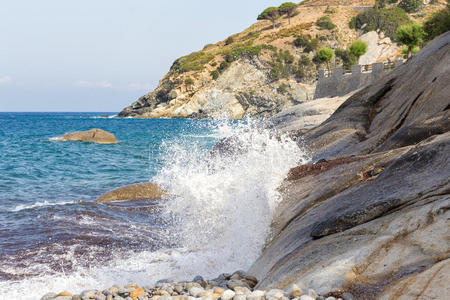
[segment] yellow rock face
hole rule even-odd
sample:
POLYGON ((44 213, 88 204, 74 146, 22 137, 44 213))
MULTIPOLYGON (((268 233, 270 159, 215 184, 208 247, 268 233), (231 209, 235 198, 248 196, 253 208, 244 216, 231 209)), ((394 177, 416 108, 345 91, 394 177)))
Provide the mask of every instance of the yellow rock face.
POLYGON ((106 144, 111 144, 118 143, 118 142, 116 138, 113 134, 97 128, 95 128, 90 130, 71 133, 65 134, 61 137, 65 141, 73 141, 88 142, 106 144))
POLYGON ((159 199, 163 196, 163 192, 157 185, 147 182, 149 183, 142 183, 130 185, 118 188, 104 194, 97 199, 96 202, 108 202, 133 200, 150 199, 159 199))
POLYGON ((60 293, 55 297, 64 296, 72 296, 72 294, 66 291, 64 291, 60 293))

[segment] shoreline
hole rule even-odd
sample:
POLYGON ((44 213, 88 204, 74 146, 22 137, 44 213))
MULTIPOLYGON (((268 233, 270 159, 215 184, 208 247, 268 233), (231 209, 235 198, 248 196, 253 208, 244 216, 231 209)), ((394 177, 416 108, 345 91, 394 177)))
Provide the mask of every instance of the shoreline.
POLYGON ((40 298, 40 300, 88 300, 92 299, 99 300, 191 300, 195 299, 210 300, 299 300, 351 300, 355 298, 351 293, 345 292, 331 292, 325 295, 318 295, 313 289, 303 290, 294 283, 284 290, 278 289, 262 290, 257 288, 258 281, 256 277, 250 275, 243 271, 237 271, 231 274, 224 273, 215 278, 210 280, 206 280, 201 276, 197 276, 191 281, 174 282, 170 280, 159 280, 154 286, 148 285, 141 287, 136 284, 132 283, 125 286, 114 285, 106 289, 92 290, 86 290, 74 295, 67 291, 63 291, 58 293, 48 293, 40 298))

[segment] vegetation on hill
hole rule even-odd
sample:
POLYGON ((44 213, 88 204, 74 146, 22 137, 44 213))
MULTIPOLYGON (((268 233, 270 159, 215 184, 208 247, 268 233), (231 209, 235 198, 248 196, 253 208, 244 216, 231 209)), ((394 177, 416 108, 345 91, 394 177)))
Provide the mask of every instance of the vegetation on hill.
POLYGON ((274 30, 275 28, 275 23, 277 19, 278 19, 280 15, 279 10, 277 7, 267 7, 257 18, 257 20, 269 20, 272 22, 273 28, 274 30))
POLYGON ((349 49, 350 53, 352 53, 358 60, 359 58, 359 57, 363 55, 367 52, 368 46, 364 41, 358 40, 353 43, 352 44, 349 49))
POLYGON ((441 34, 446 33, 444 32, 450 31, 450 0, 447 0, 447 5, 442 11, 436 12, 424 23, 424 27, 425 35, 424 39, 427 43, 441 34))
POLYGON ((279 12, 281 15, 286 14, 287 18, 288 16, 289 23, 290 25, 291 18, 295 13, 297 6, 298 5, 292 2, 285 2, 279 6, 279 12))
POLYGON ((423 5, 423 0, 401 0, 401 1, 398 5, 398 7, 404 10, 409 13, 416 12, 420 11, 422 9, 423 5))
POLYGON ((397 36, 399 43, 400 43, 407 46, 407 57, 410 57, 413 50, 414 49, 419 46, 420 42, 421 42, 424 35, 423 27, 419 24, 413 24, 411 25, 405 25, 400 27, 397 31, 397 36))
POLYGON ((363 12, 352 18, 349 24, 350 28, 361 29, 365 32, 380 30, 382 31, 393 40, 396 40, 396 32, 399 27, 403 25, 408 25, 412 23, 411 20, 403 9, 396 7, 390 7, 388 8, 384 8, 378 9, 374 8, 367 11, 363 12))
POLYGON ((316 23, 317 26, 322 29, 331 30, 335 28, 336 28, 336 26, 331 20, 329 16, 323 16, 319 18, 316 23))

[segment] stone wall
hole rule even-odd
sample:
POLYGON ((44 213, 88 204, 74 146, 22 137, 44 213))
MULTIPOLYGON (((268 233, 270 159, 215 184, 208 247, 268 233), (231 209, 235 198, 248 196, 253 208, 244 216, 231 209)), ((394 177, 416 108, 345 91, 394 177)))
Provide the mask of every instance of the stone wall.
POLYGON ((377 63, 370 65, 358 65, 352 66, 350 73, 345 72, 343 67, 338 67, 332 70, 331 74, 328 74, 326 70, 319 70, 319 74, 318 81, 314 97, 314 99, 328 97, 342 96, 370 84, 403 63, 401 60, 390 63, 377 63))

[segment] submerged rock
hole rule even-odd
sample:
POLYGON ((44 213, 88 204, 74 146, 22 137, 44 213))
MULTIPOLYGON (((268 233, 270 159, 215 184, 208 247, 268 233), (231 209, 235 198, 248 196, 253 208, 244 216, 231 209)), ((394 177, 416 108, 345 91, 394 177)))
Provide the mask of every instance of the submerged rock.
POLYGON ((129 201, 131 200, 154 199, 160 199, 163 195, 163 191, 156 185, 152 183, 148 182, 146 183, 141 183, 120 187, 104 194, 99 197, 96 201, 97 202, 129 201))
POLYGON ((113 134, 97 128, 95 128, 90 130, 64 134, 61 138, 61 140, 68 141, 74 141, 85 142, 105 144, 111 144, 118 143, 117 139, 113 134))

